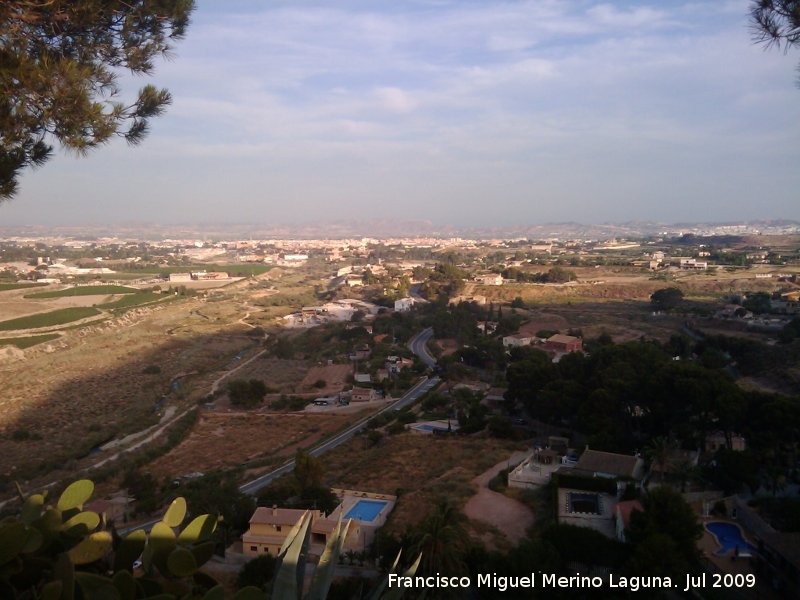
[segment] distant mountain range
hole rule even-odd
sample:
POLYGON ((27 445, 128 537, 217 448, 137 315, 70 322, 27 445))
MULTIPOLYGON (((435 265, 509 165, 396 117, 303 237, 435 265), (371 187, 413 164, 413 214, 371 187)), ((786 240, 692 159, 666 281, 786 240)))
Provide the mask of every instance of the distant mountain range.
POLYGON ((206 223, 184 224, 123 223, 107 225, 63 226, 50 227, 38 226, 0 226, 0 237, 68 237, 80 239, 111 237, 158 240, 163 239, 309 239, 435 237, 433 238, 502 239, 524 238, 533 239, 588 239, 637 238, 657 236, 676 236, 691 234, 700 236, 721 235, 775 235, 800 234, 800 222, 789 220, 769 220, 742 222, 676 223, 645 222, 635 221, 618 223, 584 224, 573 222, 495 227, 465 228, 438 225, 428 221, 377 219, 361 221, 345 221, 296 224, 218 224, 206 223))

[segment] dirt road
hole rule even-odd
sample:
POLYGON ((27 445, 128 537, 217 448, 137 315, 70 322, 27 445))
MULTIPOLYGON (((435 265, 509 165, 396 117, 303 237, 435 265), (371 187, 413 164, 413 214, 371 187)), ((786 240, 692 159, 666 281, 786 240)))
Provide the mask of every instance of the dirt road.
POLYGON ((501 470, 510 465, 516 465, 526 456, 527 452, 515 452, 508 461, 502 461, 475 478, 472 482, 479 486, 479 490, 467 503, 464 508, 464 513, 471 519, 481 521, 497 528, 510 542, 515 544, 525 537, 526 530, 534 523, 534 513, 525 505, 502 494, 493 491, 488 488, 489 481, 501 470))

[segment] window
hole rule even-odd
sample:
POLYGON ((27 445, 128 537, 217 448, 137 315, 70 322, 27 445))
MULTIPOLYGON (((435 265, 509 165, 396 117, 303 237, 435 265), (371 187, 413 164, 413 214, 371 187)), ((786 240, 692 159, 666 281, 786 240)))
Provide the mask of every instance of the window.
POLYGON ((256 551, 256 552, 258 551, 258 547, 256 546, 250 546, 250 550, 252 551, 256 551))
POLYGON ((282 526, 278 525, 276 527, 276 531, 279 532, 281 532, 282 528, 282 526))

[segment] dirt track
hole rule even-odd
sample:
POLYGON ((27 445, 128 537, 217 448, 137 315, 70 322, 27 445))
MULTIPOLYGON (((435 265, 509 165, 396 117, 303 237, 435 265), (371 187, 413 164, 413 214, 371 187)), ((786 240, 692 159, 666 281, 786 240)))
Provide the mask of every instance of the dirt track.
POLYGON ((513 465, 518 463, 526 456, 526 452, 515 452, 509 460, 498 463, 474 479, 473 482, 479 486, 478 492, 470 498, 464 508, 464 513, 471 519, 480 521, 497 528, 510 542, 515 544, 525 537, 526 531, 534 522, 534 516, 531 510, 523 504, 502 494, 493 491, 488 488, 489 481, 501 470, 506 468, 509 463, 513 465))

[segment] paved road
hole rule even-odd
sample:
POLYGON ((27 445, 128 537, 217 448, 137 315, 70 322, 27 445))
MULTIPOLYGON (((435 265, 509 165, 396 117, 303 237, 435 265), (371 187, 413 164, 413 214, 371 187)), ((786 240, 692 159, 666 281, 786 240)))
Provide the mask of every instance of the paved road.
MULTIPOLYGON (((310 456, 318 457, 332 449, 351 439, 354 435, 365 428, 369 420, 388 411, 400 410, 411 404, 438 384, 440 380, 438 377, 428 378, 426 377, 413 386, 404 396, 387 406, 377 413, 359 421, 341 433, 309 451, 310 456)), ((238 487, 242 493, 254 494, 271 483, 275 479, 293 470, 294 466, 294 459, 272 471, 238 487)))
POLYGON ((428 340, 432 337, 433 333, 432 328, 427 328, 412 338, 408 345, 409 349, 423 361, 425 365, 431 368, 435 367, 437 361, 429 352, 426 345, 428 340))
MULTIPOLYGON (((318 457, 332 449, 351 439, 354 435, 365 428, 369 420, 388 411, 396 411, 404 408, 413 403, 426 393, 439 384, 441 378, 436 377, 424 377, 399 399, 385 407, 377 413, 364 418, 336 436, 309 451, 310 456, 318 457)), ((293 459, 276 469, 240 486, 239 490, 244 493, 253 495, 268 485, 275 479, 293 470, 295 464, 293 459)), ((409 348, 429 367, 435 366, 436 362, 427 350, 426 344, 434 332, 429 327, 415 336, 409 343, 409 348)), ((149 529, 160 520, 155 520, 119 531, 124 535, 136 529, 149 529)))

